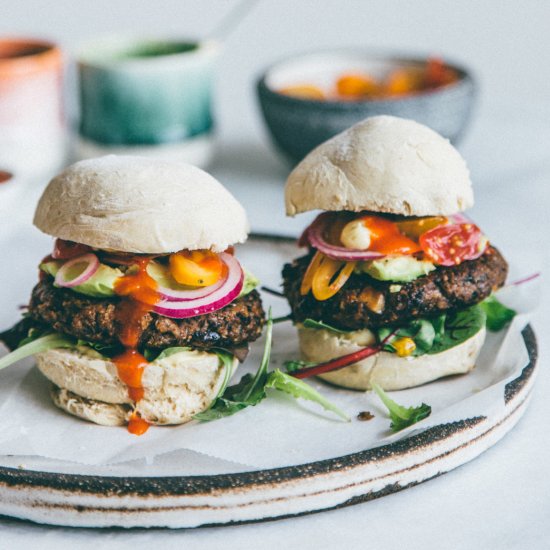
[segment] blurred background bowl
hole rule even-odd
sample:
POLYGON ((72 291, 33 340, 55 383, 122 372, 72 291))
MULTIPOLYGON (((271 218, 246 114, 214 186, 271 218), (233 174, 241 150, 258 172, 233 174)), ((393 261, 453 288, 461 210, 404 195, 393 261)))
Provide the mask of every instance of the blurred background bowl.
POLYGON ((413 119, 430 127, 456 144, 463 133, 471 115, 476 88, 473 78, 465 69, 445 60, 445 66, 454 71, 458 78, 454 82, 435 88, 393 97, 344 100, 338 98, 316 99, 295 96, 279 91, 306 84, 329 90, 343 74, 365 73, 379 79, 397 69, 421 70, 426 67, 428 58, 378 54, 356 48, 299 55, 272 65, 258 80, 257 89, 261 110, 272 139, 277 147, 293 162, 299 161, 316 146, 367 117, 384 114, 413 119))

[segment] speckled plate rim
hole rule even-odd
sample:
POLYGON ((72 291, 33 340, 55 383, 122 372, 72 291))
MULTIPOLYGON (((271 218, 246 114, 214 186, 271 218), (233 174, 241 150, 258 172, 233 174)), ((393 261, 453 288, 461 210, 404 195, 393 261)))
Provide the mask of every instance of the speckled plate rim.
POLYGON ((182 528, 267 521, 343 507, 378 498, 410 487, 447 472, 473 459, 500 440, 518 421, 528 404, 536 372, 538 349, 534 330, 529 324, 522 333, 529 357, 529 363, 518 377, 505 386, 502 410, 490 419, 480 416, 439 425, 391 444, 330 459, 293 466, 231 474, 157 477, 125 477, 64 474, 0 467, 0 514, 46 524, 82 527, 160 527, 182 528))

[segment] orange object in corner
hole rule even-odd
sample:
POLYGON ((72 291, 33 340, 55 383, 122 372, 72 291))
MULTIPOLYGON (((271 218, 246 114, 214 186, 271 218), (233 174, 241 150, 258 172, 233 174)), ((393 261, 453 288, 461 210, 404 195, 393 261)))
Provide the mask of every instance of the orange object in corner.
POLYGON ((338 79, 336 85, 337 92, 342 98, 349 99, 359 99, 376 95, 379 91, 378 85, 375 79, 367 75, 355 74, 346 74, 338 79))

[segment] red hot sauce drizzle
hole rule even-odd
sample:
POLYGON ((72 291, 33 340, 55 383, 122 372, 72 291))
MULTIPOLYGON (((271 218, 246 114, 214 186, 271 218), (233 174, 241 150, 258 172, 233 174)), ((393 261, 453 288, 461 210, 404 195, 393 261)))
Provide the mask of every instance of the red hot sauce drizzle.
MULTIPOLYGON (((157 284, 147 272, 148 258, 143 258, 136 261, 129 273, 118 279, 115 283, 115 292, 122 298, 117 306, 116 313, 117 320, 123 328, 120 339, 125 349, 123 353, 113 358, 113 362, 116 366, 119 378, 127 385, 129 396, 136 403, 143 398, 144 390, 142 383, 143 371, 148 362, 145 358, 137 349, 141 332, 141 322, 143 317, 160 299, 160 295, 157 291, 157 284)), ((146 432, 149 426, 146 420, 142 419, 136 411, 130 417, 128 431, 136 435, 141 435, 146 432)))

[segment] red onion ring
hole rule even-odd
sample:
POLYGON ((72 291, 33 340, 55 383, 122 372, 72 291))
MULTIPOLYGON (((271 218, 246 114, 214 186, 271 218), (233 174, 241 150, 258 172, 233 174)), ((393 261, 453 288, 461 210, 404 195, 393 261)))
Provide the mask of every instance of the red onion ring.
POLYGON ((228 257, 235 261, 232 256, 226 253, 221 253, 220 258, 224 264, 228 267, 226 275, 217 282, 212 285, 192 290, 175 290, 159 285, 158 285, 157 290, 161 295, 164 300, 171 302, 183 302, 206 297, 218 290, 225 284, 229 276, 229 262, 228 257))
POLYGON ((462 213, 458 213, 452 215, 448 217, 452 224, 460 224, 473 223, 471 219, 469 217, 462 213))
POLYGON ((352 261, 365 261, 379 259, 387 256, 381 253, 367 250, 349 249, 344 247, 332 245, 325 240, 324 233, 326 228, 331 222, 333 217, 332 213, 324 213, 319 215, 304 233, 303 238, 308 240, 311 246, 315 248, 330 258, 335 260, 352 261))
POLYGON ((98 269, 100 265, 99 260, 95 254, 88 253, 65 262, 58 271, 55 277, 55 284, 60 287, 66 287, 71 288, 82 284, 92 277, 98 269), (68 282, 65 277, 70 268, 79 263, 86 263, 88 264, 81 274, 68 282))
POLYGON ((196 299, 184 301, 178 301, 162 300, 153 307, 153 311, 161 315, 172 318, 181 319, 206 314, 221 309, 234 300, 240 293, 242 289, 244 281, 244 273, 238 261, 233 256, 223 253, 221 255, 222 259, 228 268, 228 275, 221 286, 208 295, 196 299))

